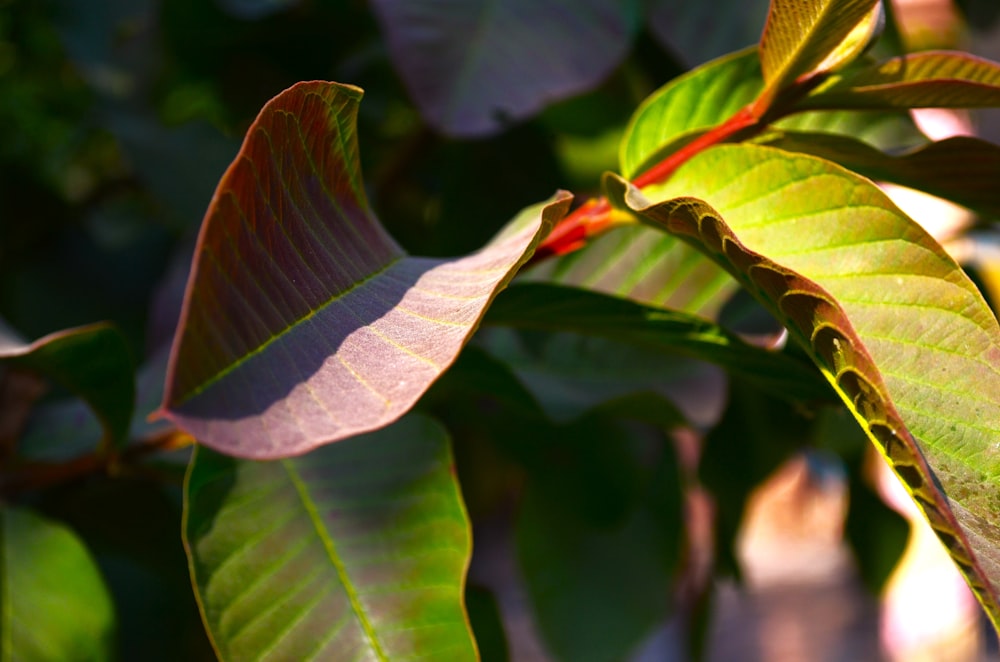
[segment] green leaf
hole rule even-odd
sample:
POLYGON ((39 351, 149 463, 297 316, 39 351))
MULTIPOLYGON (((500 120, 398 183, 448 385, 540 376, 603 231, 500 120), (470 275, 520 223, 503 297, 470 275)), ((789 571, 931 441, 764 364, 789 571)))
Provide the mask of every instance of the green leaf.
POLYGON ((477 654, 463 607, 464 574, 472 551, 469 528, 452 467, 448 439, 442 427, 426 417, 412 415, 383 430, 316 450, 308 455, 272 462, 246 461, 224 456, 203 447, 197 449, 185 486, 184 539, 206 626, 222 660, 289 659, 359 659, 396 660, 427 659, 472 660, 477 654))
POLYGON ((553 441, 548 464, 532 475, 521 503, 516 528, 517 554, 540 632, 557 659, 579 661, 625 659, 647 633, 666 619, 672 603, 671 590, 683 540, 681 481, 673 445, 661 438, 656 448, 644 448, 635 430, 594 417, 562 429, 559 437, 553 441))
POLYGON ((874 180, 890 182, 927 192, 965 206, 977 212, 994 217, 1000 216, 1000 197, 995 186, 1000 179, 1000 147, 985 141, 969 137, 955 137, 936 142, 896 155, 887 154, 863 142, 842 135, 787 132, 775 132, 761 138, 761 143, 789 151, 810 154, 835 162, 874 180))
POLYGON ((0 659, 32 662, 76 660, 112 660, 115 656, 115 616, 112 601, 90 552, 68 527, 23 509, 4 507, 0 509, 0 659))
POLYGON ((22 342, 13 331, 0 323, 0 359, 36 372, 58 383, 81 397, 91 407, 103 426, 106 442, 120 447, 126 441, 135 399, 135 390, 132 359, 125 340, 117 328, 108 323, 99 323, 53 333, 31 343, 22 342))
POLYGON ((770 99, 800 76, 818 70, 833 70, 855 58, 866 46, 878 28, 881 11, 878 0, 773 0, 759 47, 762 73, 766 86, 762 94, 765 99, 770 99))
POLYGON ((805 401, 831 400, 832 393, 822 377, 810 366, 788 355, 752 346, 711 322, 684 313, 645 306, 634 302, 580 289, 538 284, 526 284, 513 287, 498 298, 487 317, 487 324, 548 331, 569 331, 602 337, 636 345, 647 351, 685 356, 713 363, 771 393, 784 394, 805 401))
POLYGON ((796 109, 905 109, 921 107, 965 108, 1000 106, 1000 64, 962 52, 923 52, 896 57, 870 66, 847 71, 835 77, 796 104, 796 109))
POLYGON ((719 58, 669 82, 651 95, 638 107, 629 123, 621 144, 620 163, 622 175, 631 180, 641 171, 651 165, 652 158, 663 148, 683 135, 710 128, 720 123, 755 99, 763 87, 757 48, 749 48, 719 58))
POLYGON ((756 145, 725 145, 706 151, 685 164, 656 196, 667 201, 651 205, 637 190, 630 190, 626 200, 649 223, 685 237, 727 268, 785 324, 791 335, 806 349, 908 489, 995 623, 1000 615, 997 598, 1000 575, 1000 535, 994 525, 1000 493, 994 478, 1000 474, 1000 458, 993 451, 1000 429, 1000 327, 973 283, 929 235, 903 214, 869 181, 824 160, 756 145))
POLYGON ((483 249, 464 258, 434 259, 407 256, 378 223, 368 205, 360 175, 355 128, 360 89, 333 83, 309 82, 296 85, 268 102, 249 131, 242 149, 220 183, 203 225, 168 372, 163 413, 205 444, 230 454, 258 458, 286 457, 386 425, 405 413, 436 378, 453 362, 496 293, 502 289, 569 204, 568 194, 524 210, 483 249))

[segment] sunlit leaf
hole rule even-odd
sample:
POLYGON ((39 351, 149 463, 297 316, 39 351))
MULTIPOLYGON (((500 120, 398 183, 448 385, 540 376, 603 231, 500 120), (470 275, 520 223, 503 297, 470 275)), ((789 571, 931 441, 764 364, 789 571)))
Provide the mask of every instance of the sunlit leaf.
POLYGON ((221 181, 203 226, 168 373, 164 413, 202 442, 230 454, 260 458, 285 457, 383 426, 401 416, 454 360, 497 291, 503 288, 569 203, 567 195, 523 211, 482 250, 461 259, 432 259, 407 256, 381 227, 368 206, 359 169, 355 125, 360 89, 331 83, 300 83, 269 102, 251 127, 239 155, 221 181))
POLYGON ((719 124, 753 100, 761 91, 763 84, 756 48, 749 48, 742 51, 721 57, 669 82, 651 95, 637 108, 627 128, 621 144, 620 159, 621 174, 631 180, 647 165, 655 153, 684 134, 719 124))
POLYGON ((381 431, 322 448, 301 457, 270 462, 240 460, 198 447, 186 483, 184 534, 198 596, 212 641, 223 660, 289 659, 472 660, 477 656, 463 607, 464 574, 471 554, 471 540, 444 430, 429 418, 412 415, 381 431))
POLYGON ((4 507, 0 509, 0 656, 5 660, 22 660, 28 662, 62 662, 66 660, 115 660, 115 614, 111 598, 92 556, 80 540, 68 527, 23 509, 4 507))
POLYGON ((515 286, 498 299, 487 316, 488 324, 549 331, 569 331, 603 337, 639 346, 648 352, 675 354, 714 363, 765 390, 808 401, 827 401, 832 395, 827 384, 811 367, 788 355, 751 346, 712 323, 684 313, 644 306, 634 302, 580 289, 537 284, 515 286))
POLYGON ((824 160, 756 145, 731 145, 710 149, 688 162, 663 189, 650 193, 665 202, 651 205, 634 189, 627 194, 631 205, 647 222, 687 238, 728 269, 788 327, 790 333, 809 353, 895 471, 968 580, 994 622, 1000 612, 996 598, 1000 581, 1000 537, 995 526, 1000 460, 993 451, 1000 428, 1000 327, 976 287, 929 235, 899 211, 871 182, 824 160))
POLYGON ((796 0, 772 0, 771 6, 759 47, 762 73, 766 84, 764 95, 771 98, 784 87, 800 76, 820 68, 833 69, 859 54, 877 29, 879 0, 814 0, 807 2, 796 0))
POLYGON ((1000 198, 997 194, 997 183, 1000 179, 1000 147, 972 137, 956 137, 932 143, 898 155, 888 154, 847 136, 830 134, 810 134, 791 132, 779 132, 763 138, 762 143, 790 151, 811 154, 837 163, 875 180, 889 182, 924 191, 952 201, 989 216, 1000 216, 1000 198))
POLYGON ((460 136, 485 135, 499 131, 512 122, 529 117, 549 103, 590 88, 607 76, 627 53, 639 16, 639 3, 634 0, 465 0, 375 0, 372 5, 381 22, 390 54, 407 87, 428 122, 444 133, 460 136))
POLYGON ((797 103, 795 108, 808 109, 876 109, 897 108, 902 109, 924 107, 957 108, 990 107, 1000 105, 1000 64, 962 52, 922 52, 897 57, 871 66, 845 72, 797 103))
POLYGON ((39 373, 65 387, 85 400, 95 413, 103 426, 105 438, 112 444, 120 445, 126 440, 135 398, 135 391, 132 360, 124 338, 115 326, 107 323, 100 323, 53 333, 31 343, 24 342, 11 330, 0 323, 0 359, 39 373))

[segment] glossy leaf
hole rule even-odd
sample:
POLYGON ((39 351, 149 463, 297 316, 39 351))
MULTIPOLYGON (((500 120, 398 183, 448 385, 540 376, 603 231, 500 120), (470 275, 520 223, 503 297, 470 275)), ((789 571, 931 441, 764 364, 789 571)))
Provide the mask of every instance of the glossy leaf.
POLYGON ((383 426, 402 416, 457 355, 497 291, 503 288, 569 203, 566 195, 523 211, 483 249, 463 259, 428 259, 407 256, 381 227, 368 206, 359 169, 355 125, 360 89, 331 83, 300 83, 269 102, 251 127, 241 151, 221 181, 203 225, 168 372, 163 412, 203 443, 230 454, 259 458, 285 457, 383 426))
POLYGON ((749 48, 742 51, 721 57, 669 82, 651 95, 637 108, 627 128, 621 144, 620 160, 621 174, 631 180, 648 165, 654 154, 683 135, 694 131, 707 129, 720 123, 755 99, 763 87, 759 60, 756 48, 749 48))
POLYGON ((0 359, 36 372, 58 383, 81 397, 93 410, 102 424, 106 441, 119 446, 126 441, 135 398, 135 391, 132 360, 124 338, 114 325, 105 322, 52 333, 29 344, 23 341, 11 330, 0 323, 0 359))
POLYGON ((0 509, 0 659, 30 662, 61 662, 65 660, 115 660, 115 614, 111 598, 92 556, 80 540, 68 527, 23 509, 4 507, 0 509))
POLYGON ((990 107, 1000 105, 1000 64, 961 52, 926 52, 905 55, 863 68, 845 72, 797 103, 796 109, 877 109, 896 108, 903 109, 925 107, 956 108, 990 107))
POLYGON ((765 96, 771 97, 794 80, 821 67, 825 70, 834 69, 857 55, 867 44, 876 27, 879 0, 772 0, 771 6, 759 47, 762 73, 766 83, 765 96))
POLYGON ((471 660, 477 656, 463 607, 464 574, 471 554, 471 540, 444 430, 429 418, 413 415, 377 432, 323 448, 303 456, 268 463, 240 460, 198 447, 186 481, 184 535, 198 597, 212 641, 222 660, 288 659, 471 660))
POLYGON ((865 143, 843 135, 778 132, 762 139, 762 143, 790 151, 811 154, 837 163, 877 181, 890 182, 927 192, 965 206, 988 216, 1000 217, 1000 198, 997 194, 997 183, 1000 179, 1000 147, 979 139, 968 137, 955 137, 932 143, 898 155, 892 155, 878 150, 865 143))
POLYGON ((638 21, 639 3, 634 0, 439 0, 374 0, 373 7, 381 23, 391 58, 426 120, 439 131, 456 136, 478 136, 494 133, 541 110, 547 104, 595 86, 613 70, 627 54, 638 21))
POLYGON ((995 623, 1000 612, 997 597, 1000 580, 1000 538, 995 527, 1000 461, 992 451, 1000 430, 1000 331, 995 318, 971 281, 935 242, 867 180, 826 161, 751 144, 715 147, 690 160, 656 196, 666 202, 651 205, 634 189, 626 197, 644 220, 688 239, 728 269, 788 327, 791 335, 806 349, 903 482, 954 559, 995 623))
POLYGON ((829 400, 832 394, 822 377, 809 366, 788 355, 751 346, 712 323, 683 313, 644 306, 633 302, 579 289, 537 284, 515 286, 498 299, 487 317, 488 324, 549 331, 570 331, 597 336, 637 345, 649 351, 680 355, 713 363, 767 391, 809 401, 829 400))

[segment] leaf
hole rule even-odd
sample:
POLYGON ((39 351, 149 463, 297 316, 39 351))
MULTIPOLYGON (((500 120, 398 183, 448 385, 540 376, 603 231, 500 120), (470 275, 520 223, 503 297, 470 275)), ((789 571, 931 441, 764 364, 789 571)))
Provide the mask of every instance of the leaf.
POLYGON ((32 662, 75 660, 112 660, 115 656, 115 615, 111 598, 92 556, 76 535, 66 526, 21 508, 2 507, 0 511, 0 656, 5 660, 21 660, 32 662))
POLYGON ((368 206, 359 169, 355 125, 360 89, 333 83, 313 82, 296 85, 269 102, 249 130, 244 146, 220 183, 203 225, 169 367, 163 413, 206 445, 233 455, 257 458, 285 457, 384 426, 401 416, 456 357, 496 292, 502 289, 569 204, 568 194, 524 210, 483 249, 465 258, 437 259, 408 257, 381 227, 368 206))
POLYGON ((421 658, 459 660, 476 659, 476 649, 463 608, 464 575, 472 552, 469 528, 453 471, 446 432, 429 418, 412 415, 383 430, 316 450, 308 455, 272 462, 246 461, 224 456, 203 447, 197 448, 185 485, 184 540, 206 625, 221 659, 355 659, 406 660, 421 658))
POLYGON ((670 48, 673 54, 689 65, 694 66, 756 43, 766 18, 769 2, 765 0, 727 0, 712 2, 677 2, 673 0, 653 0, 647 4, 647 23, 650 30, 660 43, 670 48), (720 15, 725 15, 727 20, 719 21, 720 15))
POLYGON ((877 30, 880 9, 878 0, 772 0, 771 6, 759 47, 762 73, 766 86, 762 94, 765 106, 769 105, 769 100, 800 76, 819 69, 832 70, 857 56, 877 30))
POLYGON ((627 654, 656 626, 667 618, 672 602, 671 590, 682 547, 683 527, 681 481, 673 446, 661 439, 656 448, 637 448, 638 431, 594 417, 564 429, 552 443, 548 464, 533 474, 523 495, 516 524, 517 557, 522 570, 539 630, 557 659, 578 661, 627 659, 627 654))
POLYGON ((821 376, 804 363, 788 355, 751 346, 712 323, 680 312, 644 306, 633 302, 579 289, 539 284, 526 284, 513 287, 499 297, 487 316, 487 324, 548 331, 569 331, 597 336, 637 345, 648 352, 674 354, 711 362, 751 382, 759 389, 808 401, 828 401, 832 394, 821 376))
POLYGON ((133 367, 129 350, 121 333, 111 323, 99 323, 56 332, 30 343, 25 343, 9 328, 0 323, 0 360, 6 360, 17 366, 37 372, 65 387, 85 400, 101 422, 107 443, 119 446, 126 441, 135 398, 133 367))
POLYGON ((763 86, 756 48, 750 48, 719 58, 669 82, 651 95, 638 107, 629 123, 621 143, 620 164, 623 176, 630 179, 649 166, 653 156, 660 150, 684 134, 713 127, 726 119, 755 99, 763 86))
POLYGON ((631 0, 375 0, 372 7, 379 18, 393 63, 425 118, 437 130, 452 136, 482 136, 498 132, 512 122, 527 118, 552 102, 589 89, 606 77, 625 57, 638 24, 639 4, 631 0))
POLYGON ((1000 64, 961 52, 936 51, 903 55, 867 67, 843 72, 795 104, 797 109, 906 109, 922 107, 961 108, 990 107, 1000 105, 1000 64))
POLYGON ((979 139, 961 136, 934 142, 898 155, 887 154, 857 140, 842 135, 777 132, 762 137, 761 143, 789 151, 806 153, 835 162, 874 180, 890 182, 927 192, 965 206, 986 216, 1000 217, 1000 198, 996 193, 996 184, 1000 179, 1000 147, 979 139))
POLYGON ((728 269, 784 323, 792 336, 806 349, 908 489, 995 623, 1000 613, 996 596, 1000 580, 1000 535, 994 525, 1000 494, 992 478, 1000 473, 1000 457, 993 452, 1000 426, 1000 374, 1000 331, 995 318, 971 281, 935 242, 868 181, 827 161, 755 145, 725 145, 706 151, 688 162, 656 196, 668 200, 652 206, 632 189, 626 199, 646 221, 687 238, 728 269), (711 201, 713 207, 692 197, 673 198, 680 193, 711 201))

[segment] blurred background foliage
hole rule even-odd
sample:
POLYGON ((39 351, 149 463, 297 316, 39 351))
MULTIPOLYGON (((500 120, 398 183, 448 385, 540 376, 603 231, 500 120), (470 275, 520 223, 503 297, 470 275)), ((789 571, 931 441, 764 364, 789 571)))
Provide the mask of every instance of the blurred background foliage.
MULTIPOLYGON (((536 98, 522 110, 489 114, 478 124, 432 117, 412 91, 435 81, 434 62, 414 74, 397 65, 405 55, 404 2, 345 0, 0 0, 0 317, 27 338, 106 319, 122 329, 136 365, 147 368, 138 398, 155 407, 164 345, 170 340, 197 231, 213 190, 263 103, 300 80, 323 79, 355 84, 366 90, 357 130, 371 203, 388 229, 411 253, 449 256, 476 249, 521 208, 566 187, 582 198, 596 191, 602 171, 616 169, 618 140, 635 107, 656 88, 694 65, 757 41, 768 3, 589 0, 587 6, 612 14, 615 38, 567 40, 594 57, 558 98, 536 98)), ((497 605, 481 585, 498 582, 490 549, 503 548, 518 558, 548 646, 566 659, 628 650, 671 610, 666 589, 684 553, 683 491, 700 476, 662 433, 681 419, 722 422, 709 439, 700 478, 718 497, 721 551, 716 572, 739 576, 734 541, 749 492, 811 437, 815 471, 846 471, 867 507, 850 509, 846 532, 863 561, 862 578, 874 590, 881 586, 901 551, 907 530, 862 481, 863 442, 834 440, 800 420, 776 434, 765 415, 750 418, 761 429, 727 429, 775 404, 734 384, 728 416, 724 384, 710 368, 651 359, 635 349, 569 335, 529 334, 486 333, 428 395, 423 405, 449 426, 477 539, 469 607, 487 659, 505 659, 497 605), (525 514, 510 531, 510 497, 524 490, 525 514), (576 608, 604 628, 580 638, 576 608), (868 531, 891 531, 889 542, 872 543, 868 531)), ((18 496, 22 502, 73 527, 96 558, 115 600, 120 659, 211 659, 189 583, 179 535, 181 458, 114 475, 77 480, 18 496)), ((557 33, 575 5, 553 1, 541 24, 500 32, 505 45, 459 56, 487 58, 494 68, 566 57, 557 33)), ((982 27, 998 19, 993 3, 964 0, 958 4, 982 27)), ((480 75, 476 94, 500 102, 518 92, 480 75)), ((47 429, 48 440, 84 435, 85 420, 57 433, 47 429)), ((708 603, 709 595, 688 596, 694 613, 708 603)))

